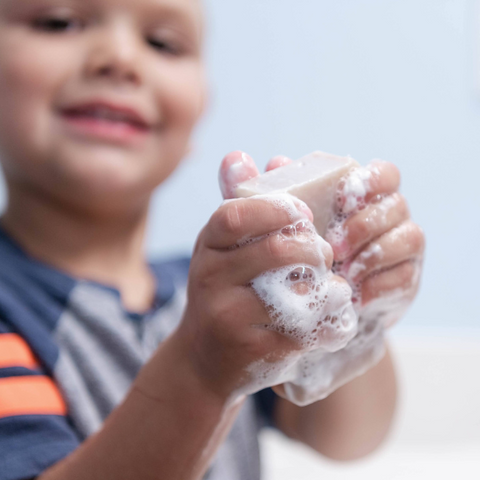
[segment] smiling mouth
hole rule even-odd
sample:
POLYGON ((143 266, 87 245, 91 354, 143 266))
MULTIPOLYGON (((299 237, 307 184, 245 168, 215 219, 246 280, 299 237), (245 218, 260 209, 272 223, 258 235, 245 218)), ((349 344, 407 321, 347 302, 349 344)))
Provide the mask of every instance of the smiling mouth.
POLYGON ((64 115, 73 119, 81 119, 83 118, 105 122, 120 123, 124 123, 140 129, 148 129, 148 125, 144 121, 134 114, 124 111, 103 106, 87 106, 85 107, 68 109, 64 111, 64 115))
POLYGON ((124 143, 143 137, 152 130, 146 121, 138 114, 135 111, 96 104, 66 109, 61 112, 62 117, 70 128, 77 134, 102 140, 124 143))

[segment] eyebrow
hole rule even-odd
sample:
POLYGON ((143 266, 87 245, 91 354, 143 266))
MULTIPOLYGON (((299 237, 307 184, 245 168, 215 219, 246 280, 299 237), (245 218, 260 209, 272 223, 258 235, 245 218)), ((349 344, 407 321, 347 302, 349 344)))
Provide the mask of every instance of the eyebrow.
MULTIPOLYGON (((162 0, 147 6, 152 12, 152 20, 157 12, 168 20, 171 20, 191 29, 195 32, 200 40, 203 36, 203 16, 199 5, 198 8, 198 16, 200 20, 196 20, 194 13, 180 5, 176 0, 162 0)), ((189 0, 193 2, 197 0, 189 0)))
MULTIPOLYGON (((60 5, 60 0, 43 0, 43 5, 38 5, 38 0, 0 0, 0 10, 4 11, 8 14, 19 10, 22 11, 22 9, 30 9, 33 7, 38 7, 39 9, 44 6, 48 6, 49 4, 53 6, 60 5)), ((76 0, 62 0, 61 5, 64 6, 70 6, 80 2, 76 0)))

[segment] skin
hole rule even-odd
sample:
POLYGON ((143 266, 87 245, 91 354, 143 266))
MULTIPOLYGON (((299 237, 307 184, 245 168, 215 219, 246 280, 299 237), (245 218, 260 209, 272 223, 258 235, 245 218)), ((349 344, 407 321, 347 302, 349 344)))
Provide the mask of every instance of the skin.
MULTIPOLYGON (((198 1, 189 0, 0 0, 0 152, 9 192, 8 206, 1 225, 33 256, 73 275, 111 285, 119 289, 124 305, 131 310, 144 311, 151 306, 155 283, 143 255, 143 241, 149 201, 153 189, 167 178, 187 151, 190 134, 204 106, 205 86, 201 52, 202 18, 198 1), (152 125, 146 137, 128 144, 73 134, 66 129, 59 111, 71 103, 93 95, 130 103, 144 112, 152 125), (55 18, 68 29, 60 32, 45 31, 45 20, 55 18)), ((125 400, 109 417, 100 431, 81 445, 76 451, 40 476, 41 480, 72 479, 150 479, 193 480, 202 477, 245 399, 231 394, 248 380, 244 369, 255 360, 278 358, 301 347, 286 336, 253 327, 269 323, 268 314, 247 284, 261 272, 287 264, 319 262, 317 253, 271 235, 259 242, 241 248, 229 249, 243 235, 257 236, 275 231, 290 223, 284 212, 269 204, 248 199, 221 206, 199 236, 192 261, 189 283, 189 300, 180 328, 161 345, 139 374, 125 400)), ((356 458, 373 450, 386 435, 393 415, 396 394, 393 368, 388 356, 378 366, 324 400, 302 410, 281 399, 275 413, 279 428, 329 457, 340 459, 356 458)), ((392 245, 389 266, 369 264, 370 275, 362 282, 373 298, 383 289, 395 287, 390 274, 421 254, 423 237, 400 259, 395 253, 397 240, 378 230, 371 232, 361 214, 350 219, 353 235, 336 255, 355 256, 379 235, 392 245)), ((378 178, 378 192, 397 191, 395 167, 389 167, 378 178)), ((408 221, 400 212, 397 223, 391 221, 390 230, 408 221)), ((271 168, 283 165, 286 159, 277 159, 271 168)), ((306 218, 312 213, 299 206, 306 218)))

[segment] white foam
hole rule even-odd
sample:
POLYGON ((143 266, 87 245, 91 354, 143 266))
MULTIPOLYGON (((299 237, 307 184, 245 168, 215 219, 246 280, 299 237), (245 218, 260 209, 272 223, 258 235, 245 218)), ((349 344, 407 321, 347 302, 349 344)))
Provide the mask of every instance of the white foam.
POLYGON ((366 249, 359 254, 355 260, 351 263, 345 276, 349 281, 350 281, 367 268, 365 263, 372 258, 379 260, 384 256, 383 250, 380 244, 372 242, 366 249))
POLYGON ((304 406, 325 398, 340 387, 368 370, 380 361, 385 352, 384 337, 384 330, 378 322, 360 319, 358 325, 358 331, 354 338, 344 347, 334 352, 327 352, 321 348, 314 349, 304 353, 294 352, 279 361, 271 362, 264 360, 257 361, 248 367, 248 371, 251 381, 237 393, 244 394, 250 394, 273 385, 283 385, 285 397, 292 402, 300 406, 304 406))
POLYGON ((366 204, 366 196, 371 190, 371 180, 374 174, 378 174, 378 169, 375 164, 370 164, 369 166, 352 169, 347 175, 342 178, 338 186, 336 200, 336 211, 332 213, 332 219, 326 231, 325 237, 330 244, 340 244, 344 242, 348 232, 344 222, 354 214, 365 208, 366 204))
POLYGON ((301 265, 293 265, 264 273, 252 281, 253 288, 266 307, 272 322, 268 328, 294 338, 306 351, 317 347, 325 351, 335 351, 344 347, 355 335, 357 327, 357 319, 351 301, 351 289, 346 283, 337 281, 330 271, 325 271, 325 266, 317 267, 301 265))
POLYGON ((340 185, 339 194, 341 194, 343 206, 342 209, 343 213, 348 215, 360 209, 365 206, 365 198, 370 189, 370 181, 373 173, 371 168, 365 167, 361 167, 351 171, 343 180, 343 185, 340 185))
MULTIPOLYGON (((254 200, 261 201, 265 201, 273 205, 275 208, 283 210, 287 212, 289 220, 292 224, 287 226, 278 232, 271 232, 265 235, 257 237, 253 237, 248 234, 238 240, 237 241, 235 247, 240 247, 263 240, 265 237, 279 233, 284 236, 288 236, 288 228, 292 229, 292 234, 296 235, 296 229, 294 224, 298 224, 301 221, 305 221, 311 234, 315 234, 315 229, 311 224, 307 215, 308 207, 304 202, 287 193, 277 193, 273 194, 265 194, 249 197, 249 201, 254 200)), ((239 198, 224 200, 223 204, 230 203, 236 201, 245 201, 239 198)), ((324 241, 326 248, 330 248, 330 246, 324 241)), ((296 240, 300 240, 300 234, 296 240)))

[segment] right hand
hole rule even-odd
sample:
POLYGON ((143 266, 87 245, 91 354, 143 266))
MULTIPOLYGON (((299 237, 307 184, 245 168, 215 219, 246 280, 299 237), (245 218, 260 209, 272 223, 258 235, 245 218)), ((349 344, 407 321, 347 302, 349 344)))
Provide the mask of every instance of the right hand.
MULTIPOLYGON (((303 264, 317 266, 324 262, 331 268, 333 259, 330 247, 321 255, 312 243, 289 240, 277 232, 291 223, 288 212, 267 201, 256 199, 238 199, 224 204, 215 212, 199 236, 191 262, 188 292, 188 301, 182 324, 177 332, 186 344, 186 351, 191 364, 204 382, 217 393, 227 396, 250 381, 246 368, 256 361, 275 362, 303 347, 292 338, 264 328, 271 322, 267 311, 248 283, 263 272, 294 264, 303 264), (264 237, 257 241, 238 246, 239 239, 264 237)), ((305 212, 306 205, 296 200, 299 210, 305 212)), ((303 216, 308 222, 312 212, 308 210, 303 216)))

